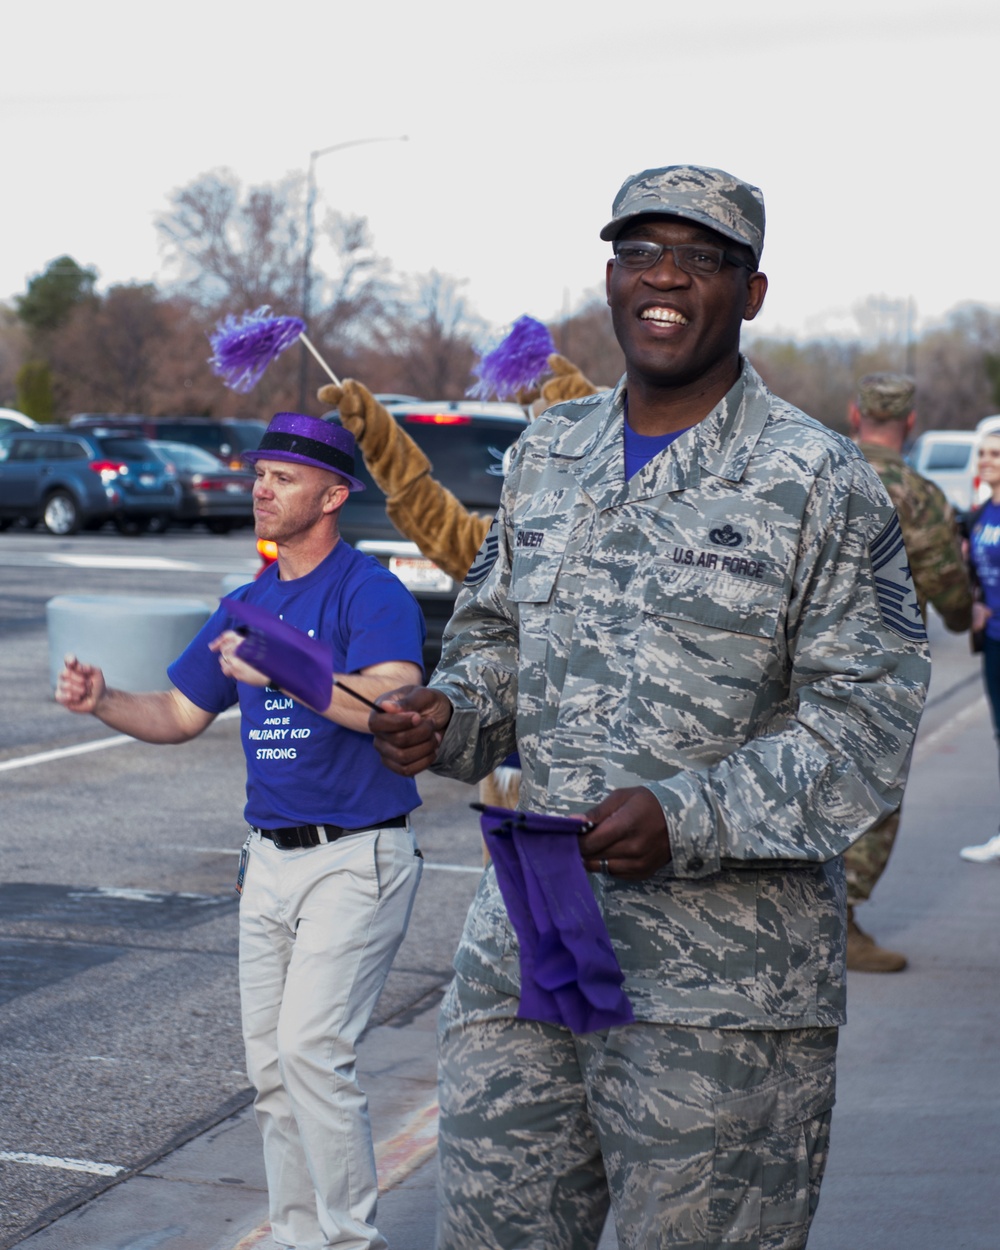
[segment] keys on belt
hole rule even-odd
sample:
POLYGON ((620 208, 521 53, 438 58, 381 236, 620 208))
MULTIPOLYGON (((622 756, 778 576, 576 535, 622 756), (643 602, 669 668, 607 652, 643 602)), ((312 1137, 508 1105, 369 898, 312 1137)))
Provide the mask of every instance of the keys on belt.
POLYGON ((381 821, 371 825, 357 828, 347 828, 332 824, 315 825, 308 824, 272 829, 267 829, 250 826, 252 831, 272 841, 280 849, 301 849, 334 842, 344 836, 386 828, 405 827, 408 820, 406 814, 381 821))

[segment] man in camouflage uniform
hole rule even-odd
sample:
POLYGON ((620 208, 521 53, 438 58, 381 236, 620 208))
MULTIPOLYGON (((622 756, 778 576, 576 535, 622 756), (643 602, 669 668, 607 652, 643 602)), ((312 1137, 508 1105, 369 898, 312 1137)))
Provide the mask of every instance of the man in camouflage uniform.
POLYGON ((804 1247, 827 1157, 838 1025, 845 1019, 845 887, 842 851, 898 805, 929 674, 926 639, 891 503, 857 447, 771 394, 739 351, 740 325, 759 311, 768 282, 759 269, 765 217, 760 190, 716 169, 677 165, 640 174, 624 183, 601 235, 615 246, 606 274, 609 305, 628 368, 615 390, 549 408, 520 436, 498 512, 461 591, 431 686, 390 693, 369 722, 384 761, 406 775, 427 768, 473 782, 518 746, 524 810, 586 817, 595 827, 577 839, 637 1022, 577 1036, 562 1026, 519 1017, 519 950, 492 867, 486 870, 468 916, 440 1025, 439 1250, 584 1250, 597 1244, 610 1199, 621 1250, 804 1247))
MULTIPOLYGON (((901 454, 917 420, 914 408, 915 382, 905 374, 877 373, 862 377, 848 415, 851 431, 863 454, 878 474, 897 511, 919 605, 925 620, 928 602, 933 605, 950 631, 965 632, 971 625, 972 596, 953 512, 941 490, 906 464, 901 454)), ((896 972, 907 967, 905 955, 881 947, 856 924, 855 908, 869 898, 886 867, 900 823, 899 809, 867 833, 845 851, 848 905, 847 969, 869 972, 896 972)))

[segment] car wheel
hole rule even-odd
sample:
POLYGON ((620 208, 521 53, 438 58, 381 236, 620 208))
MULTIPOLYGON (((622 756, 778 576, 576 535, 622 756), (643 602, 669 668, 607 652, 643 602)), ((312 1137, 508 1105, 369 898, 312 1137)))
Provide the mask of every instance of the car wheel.
POLYGON ((137 536, 144 533, 150 528, 151 518, 143 517, 117 516, 114 520, 115 527, 121 535, 132 536, 137 536))
POLYGON ((232 528, 232 522, 228 520, 214 519, 206 520, 206 525, 209 531, 214 534, 226 534, 230 532, 232 528))
POLYGON ((46 501, 42 516, 44 526, 52 534, 61 536, 73 534, 79 529, 81 521, 79 508, 74 498, 67 491, 55 491, 46 501))
POLYGON ((169 514, 156 514, 149 519, 148 532, 156 534, 163 534, 170 528, 172 519, 169 514))
POLYGON ((0 532, 3 532, 10 528, 13 522, 13 518, 0 518, 0 532))

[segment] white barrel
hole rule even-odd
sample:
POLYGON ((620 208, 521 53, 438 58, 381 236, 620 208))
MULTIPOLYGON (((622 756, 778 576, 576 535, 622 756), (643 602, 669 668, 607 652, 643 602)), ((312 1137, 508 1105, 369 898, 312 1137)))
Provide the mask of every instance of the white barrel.
POLYGON ((109 686, 132 692, 168 690, 171 686, 166 670, 208 620, 214 608, 201 599, 151 596, 101 595, 61 595, 48 600, 46 607, 49 642, 50 678, 53 690, 66 653, 72 653, 83 662, 101 667, 109 686))

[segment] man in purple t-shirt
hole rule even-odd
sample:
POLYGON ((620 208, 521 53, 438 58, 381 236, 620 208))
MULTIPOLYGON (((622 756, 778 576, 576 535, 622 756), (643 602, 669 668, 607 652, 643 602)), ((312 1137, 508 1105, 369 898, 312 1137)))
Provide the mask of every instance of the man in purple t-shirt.
POLYGON ((366 1027, 408 923, 422 865, 408 815, 420 803, 414 782, 388 771, 373 748, 365 701, 422 677, 423 620, 415 600, 392 574, 339 539, 338 517, 351 491, 365 488, 354 476, 354 436, 340 427, 305 415, 275 415, 257 450, 245 455, 255 466, 254 510, 256 535, 276 542, 279 559, 255 581, 233 593, 249 614, 267 612, 330 650, 334 686, 321 682, 306 700, 307 683, 286 678, 299 692, 284 688, 241 658, 240 622, 224 603, 169 670, 173 689, 136 695, 107 688, 101 670, 69 657, 58 679, 56 699, 74 713, 90 713, 113 728, 147 742, 180 743, 201 734, 221 711, 239 702, 247 767, 247 836, 240 867, 240 991, 248 1073, 256 1089, 255 1110, 263 1138, 273 1236, 280 1246, 347 1244, 379 1250, 387 1245, 375 1226, 377 1182, 366 1100, 355 1078, 355 1042, 366 1027))

